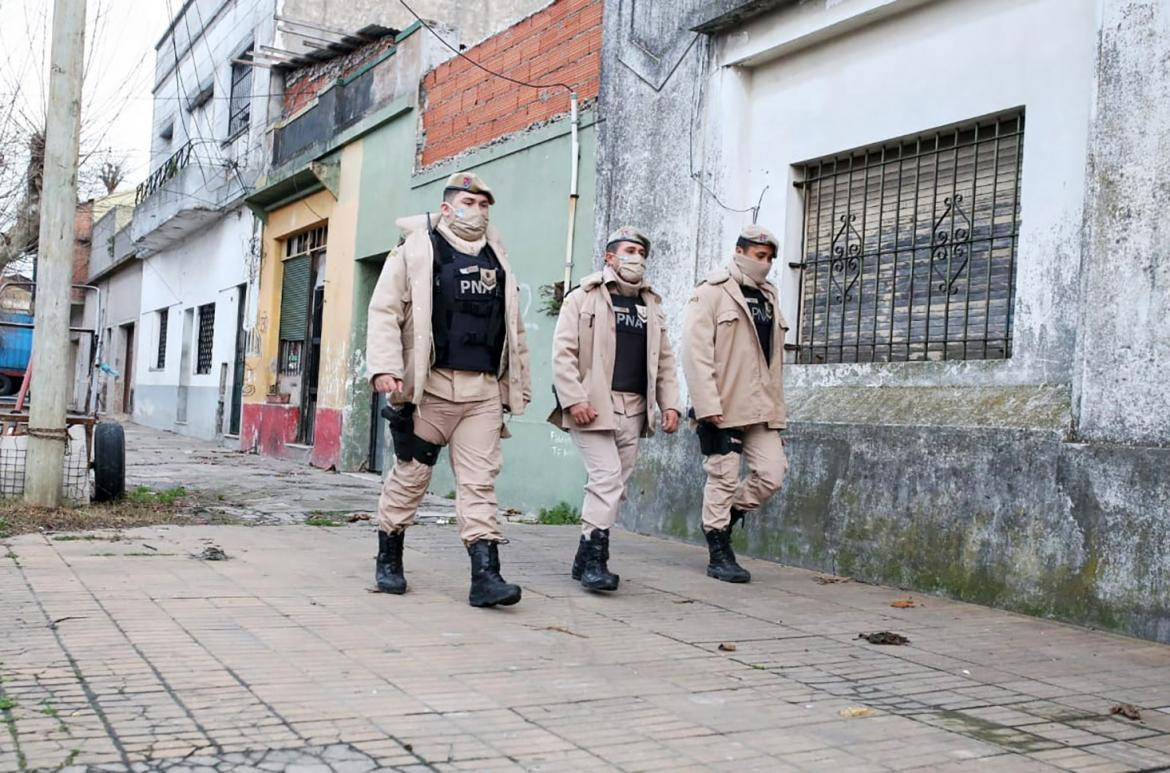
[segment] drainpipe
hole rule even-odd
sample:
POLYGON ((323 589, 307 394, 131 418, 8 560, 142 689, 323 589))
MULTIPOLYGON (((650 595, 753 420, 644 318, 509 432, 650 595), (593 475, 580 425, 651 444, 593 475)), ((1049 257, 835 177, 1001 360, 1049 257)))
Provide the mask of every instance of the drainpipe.
POLYGON ((577 94, 574 90, 570 95, 571 143, 571 171, 568 210, 568 219, 566 240, 565 271, 562 289, 562 297, 566 296, 571 286, 573 262, 573 245, 575 225, 576 210, 578 198, 579 156, 580 149, 578 132, 579 128, 579 120, 577 94))

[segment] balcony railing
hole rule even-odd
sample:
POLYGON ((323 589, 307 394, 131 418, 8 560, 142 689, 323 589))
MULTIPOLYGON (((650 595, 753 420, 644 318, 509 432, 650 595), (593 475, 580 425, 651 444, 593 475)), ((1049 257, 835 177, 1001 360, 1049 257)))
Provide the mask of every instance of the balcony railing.
POLYGON ((148 176, 146 180, 137 186, 135 202, 136 207, 167 182, 172 179, 189 164, 192 154, 193 144, 189 142, 184 145, 148 176))

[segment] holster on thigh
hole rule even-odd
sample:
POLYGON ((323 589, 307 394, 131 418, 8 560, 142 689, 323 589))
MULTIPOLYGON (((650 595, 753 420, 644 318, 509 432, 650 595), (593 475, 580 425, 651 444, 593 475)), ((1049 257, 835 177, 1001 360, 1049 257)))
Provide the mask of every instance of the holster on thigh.
POLYGON ((745 434, 744 430, 739 428, 721 428, 706 421, 700 421, 696 429, 702 455, 708 456, 732 453, 742 454, 745 434))
POLYGON ((388 422, 396 457, 401 463, 416 460, 428 466, 434 466, 443 445, 430 443, 414 434, 414 414, 417 407, 411 403, 406 403, 401 406, 388 405, 382 408, 381 414, 388 422))

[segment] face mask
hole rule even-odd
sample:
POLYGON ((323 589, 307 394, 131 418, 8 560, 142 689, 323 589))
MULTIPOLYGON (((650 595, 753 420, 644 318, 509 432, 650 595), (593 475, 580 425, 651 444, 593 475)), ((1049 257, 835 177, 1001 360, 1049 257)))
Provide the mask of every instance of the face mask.
POLYGON ((636 255, 622 255, 618 257, 618 266, 616 270, 617 275, 623 280, 632 284, 637 284, 641 283, 644 277, 646 268, 646 263, 644 258, 636 255))
POLYGON ((765 282, 771 269, 771 263, 760 262, 744 255, 735 255, 734 260, 736 265, 739 269, 748 279, 757 284, 761 284, 765 282))
POLYGON ((480 211, 469 215, 464 207, 453 209, 452 215, 448 218, 448 224, 452 232, 460 238, 470 241, 476 241, 484 237, 488 223, 488 217, 480 211))

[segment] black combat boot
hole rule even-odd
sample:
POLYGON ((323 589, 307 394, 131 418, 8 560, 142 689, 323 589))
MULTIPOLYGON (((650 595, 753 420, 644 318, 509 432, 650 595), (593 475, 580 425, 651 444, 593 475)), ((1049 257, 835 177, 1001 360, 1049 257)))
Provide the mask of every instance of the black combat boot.
POLYGON ((588 543, 584 534, 581 534, 571 569, 571 577, 575 580, 580 580, 585 567, 586 557, 588 550, 588 543))
POLYGON ((731 521, 730 519, 730 526, 732 529, 739 523, 744 522, 745 516, 747 515, 747 511, 742 510, 738 508, 732 507, 730 510, 731 521))
POLYGON ((407 590, 407 584, 404 576, 403 559, 404 531, 400 531, 394 534, 389 534, 379 529, 379 549, 376 559, 376 584, 379 591, 387 593, 402 594, 407 590))
POLYGON ((707 531, 706 536, 709 548, 709 563, 707 569, 707 575, 722 581, 734 583, 748 583, 751 577, 750 572, 738 565, 734 552, 731 546, 731 525, 723 529, 707 531))
POLYGON ((471 563, 471 583, 469 595, 469 605, 476 607, 490 607, 498 605, 511 605, 520 601, 522 592, 519 586, 505 582, 501 576, 497 541, 479 540, 468 545, 467 549, 471 563))
POLYGON ((585 549, 584 563, 580 578, 582 586, 590 590, 612 591, 617 589, 620 579, 619 575, 609 572, 607 565, 609 554, 609 530, 594 529, 588 541, 582 538, 585 549))

